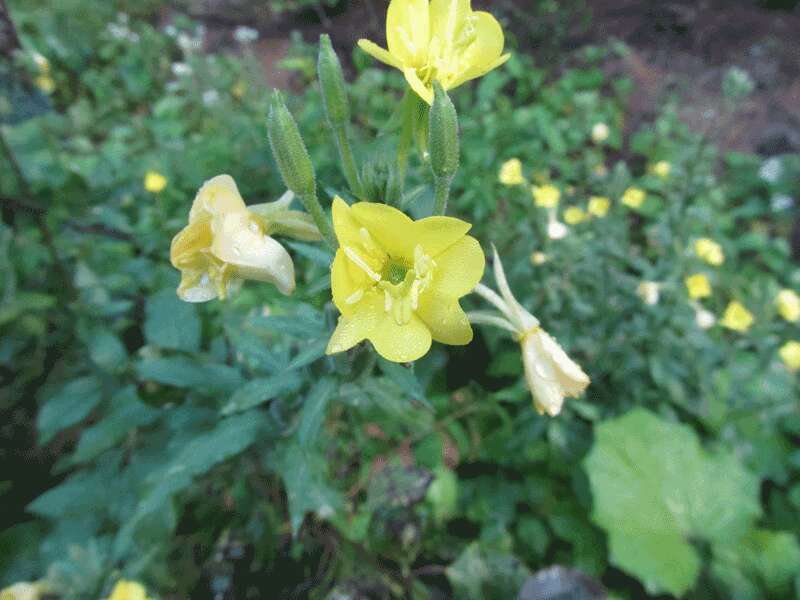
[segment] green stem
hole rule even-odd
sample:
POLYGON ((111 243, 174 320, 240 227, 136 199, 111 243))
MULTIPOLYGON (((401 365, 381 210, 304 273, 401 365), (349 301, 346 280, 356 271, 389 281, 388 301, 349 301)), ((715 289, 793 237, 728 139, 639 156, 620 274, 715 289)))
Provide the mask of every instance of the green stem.
POLYGON ((334 252, 338 247, 338 243, 330 221, 322 207, 315 192, 300 196, 300 199, 311 216, 323 237, 330 247, 334 252))
POLYGON ((450 189, 452 179, 447 177, 434 177, 435 199, 433 213, 435 215, 444 215, 446 212, 450 189))
POLYGON ((397 149, 397 170, 400 182, 401 191, 404 186, 408 162, 408 158, 414 132, 414 123, 416 116, 416 109, 415 102, 416 94, 412 91, 406 90, 402 103, 402 121, 399 139, 397 149))
POLYGON ((347 133, 346 125, 342 124, 334 127, 337 146, 341 162, 342 171, 353 194, 360 198, 363 193, 357 167, 347 133))

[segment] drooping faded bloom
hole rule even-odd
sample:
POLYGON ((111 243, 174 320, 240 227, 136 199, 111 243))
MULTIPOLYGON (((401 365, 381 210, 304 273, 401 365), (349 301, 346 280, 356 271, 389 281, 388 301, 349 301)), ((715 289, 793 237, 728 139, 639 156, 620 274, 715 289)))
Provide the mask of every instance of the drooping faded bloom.
POLYGON ((329 354, 345 351, 366 339, 372 343, 376 351, 387 360, 398 362, 414 361, 427 353, 433 340, 449 345, 464 345, 472 341, 472 328, 458 300, 473 289, 482 276, 485 264, 484 254, 477 240, 467 235, 471 225, 456 218, 436 216, 414 221, 398 210, 385 204, 362 202, 349 206, 338 196, 333 203, 333 223, 339 245, 332 267, 331 278, 333 300, 342 315, 326 349, 329 354))
POLYGON ((708 238, 701 238, 695 241, 694 249, 697 256, 704 261, 713 266, 719 266, 723 264, 725 259, 723 250, 719 244, 708 238))
POLYGON ((500 294, 481 284, 475 287, 475 292, 492 304, 499 310, 502 316, 486 315, 480 312, 469 314, 472 322, 495 325, 510 331, 521 347, 525 376, 536 408, 539 413, 555 416, 560 413, 565 397, 578 397, 591 382, 579 365, 569 358, 557 341, 542 328, 539 321, 516 300, 509 287, 504 270, 496 249, 494 249, 494 270, 496 283, 500 294))
POLYGON ((746 332, 751 326, 754 321, 752 313, 743 305, 737 301, 731 301, 727 307, 720 322, 723 327, 740 332, 746 332))
POLYGON ((227 175, 220 175, 206 182, 199 191, 191 208, 188 225, 173 238, 170 251, 171 262, 175 268, 181 271, 181 281, 177 291, 179 298, 189 302, 204 302, 217 298, 224 299, 237 290, 243 280, 248 279, 273 283, 283 293, 289 295, 294 289, 294 267, 290 255, 270 234, 278 233, 309 240, 319 240, 319 234, 307 214, 287 209, 293 198, 290 192, 276 202, 246 207, 233 179, 227 175))
POLYGON ((591 131, 591 137, 593 142, 599 144, 607 140, 610 134, 610 130, 607 124, 600 122, 594 125, 591 131))
POLYGON ((800 296, 792 290, 788 289, 783 289, 778 294, 776 298, 776 303, 779 314, 787 321, 792 322, 797 322, 800 318, 800 296))
POLYGON ((511 54, 503 54, 504 36, 501 26, 491 14, 481 11, 472 11, 470 0, 391 0, 387 13, 386 32, 388 51, 365 38, 357 43, 365 51, 383 63, 401 70, 412 89, 429 104, 433 103, 433 82, 438 80, 446 91, 483 75, 506 62, 511 54))
POLYGON ((143 585, 135 581, 119 580, 115 585, 110 595, 104 600, 149 600, 145 589, 143 585))

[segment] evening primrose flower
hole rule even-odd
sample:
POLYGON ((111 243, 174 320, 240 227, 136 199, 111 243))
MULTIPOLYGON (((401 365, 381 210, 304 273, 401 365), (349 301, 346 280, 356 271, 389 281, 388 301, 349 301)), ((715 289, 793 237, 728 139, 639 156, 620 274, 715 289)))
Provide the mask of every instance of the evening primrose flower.
POLYGON ((503 163, 499 172, 499 180, 503 185, 512 186, 523 184, 525 181, 522 171, 522 165, 520 159, 514 158, 503 163))
POLYGON ((658 303, 660 296, 660 284, 652 281, 643 281, 638 285, 636 293, 646 305, 655 305, 658 303))
POLYGON ((151 170, 145 174, 143 185, 146 191, 152 193, 160 193, 166 188, 168 181, 166 177, 157 171, 151 170))
POLYGON ((624 205, 633 208, 639 208, 643 204, 647 194, 641 189, 637 187, 629 187, 624 191, 621 201, 624 205))
POLYGON ((609 126, 602 122, 594 125, 591 132, 591 138, 594 143, 599 144, 607 140, 609 136, 610 132, 609 126))
POLYGON ((800 341, 791 340, 783 344, 779 350, 779 355, 787 368, 792 372, 800 370, 800 341))
POLYGON ((181 273, 181 281, 177 291, 179 297, 186 302, 204 302, 217 298, 224 299, 238 289, 244 279, 271 282, 284 294, 289 295, 295 287, 293 262, 286 250, 269 235, 277 233, 308 240, 319 239, 319 234, 306 214, 287 209, 294 196, 289 192, 276 202, 246 207, 233 179, 227 175, 220 175, 206 182, 199 191, 193 203, 189 216, 189 224, 173 238, 170 251, 171 262, 181 273))
POLYGON ((723 251, 719 244, 708 238, 701 238, 696 240, 694 246, 695 254, 701 259, 713 266, 719 266, 723 263, 725 259, 723 251))
POLYGON ((670 175, 672 166, 668 161, 662 160, 655 163, 652 167, 652 172, 657 176, 663 179, 665 179, 670 175))
POLYGON ((411 88, 429 104, 433 103, 433 82, 438 80, 446 91, 483 75, 506 62, 511 54, 503 54, 504 36, 501 26, 490 13, 471 10, 471 0, 391 0, 387 11, 386 32, 388 51, 365 38, 358 41, 359 47, 378 60, 402 71, 411 88))
POLYGON ((579 224, 587 220, 590 216, 581 208, 576 206, 572 206, 567 208, 564 212, 564 221, 569 225, 574 225, 579 224))
POLYGON ((144 586, 138 582, 125 580, 119 580, 115 585, 110 595, 104 600, 149 600, 144 586))
POLYGON ((347 350, 364 340, 369 340, 380 355, 392 362, 414 361, 427 353, 433 341, 453 345, 466 345, 472 340, 473 334, 469 321, 459 304, 459 298, 470 292, 481 279, 485 264, 484 254, 477 240, 467 235, 471 225, 454 217, 436 216, 414 221, 398 210, 385 204, 362 202, 349 206, 337 196, 333 203, 333 223, 339 245, 331 270, 332 298, 341 315, 326 351, 329 355, 347 350))
POLYGON ((513 295, 508 284, 500 258, 494 248, 494 268, 495 278, 500 295, 483 284, 476 285, 475 292, 496 307, 503 316, 498 316, 481 312, 471 313, 470 317, 473 322, 498 326, 509 331, 520 344, 526 380, 532 395, 535 407, 540 414, 558 415, 562 408, 565 397, 576 397, 582 394, 591 381, 576 362, 570 359, 555 339, 548 334, 533 315, 520 305, 513 295))
POLYGON ((587 210, 590 215, 601 218, 606 216, 610 208, 611 203, 609 198, 601 196, 591 196, 588 203, 587 210))
POLYGON ((790 322, 797 322, 800 318, 800 296, 792 290, 788 289, 783 289, 778 294, 776 298, 776 303, 779 314, 786 320, 790 322))
POLYGON ((555 208, 560 201, 561 193, 557 187, 549 184, 538 186, 532 186, 532 195, 536 206, 543 208, 555 208))
POLYGON ((732 301, 728 305, 720 322, 722 326, 735 331, 742 332, 746 332, 750 327, 754 321, 754 317, 750 311, 738 301, 732 301))
POLYGON ((690 299, 701 299, 711 296, 712 291, 708 277, 701 273, 697 273, 690 276, 685 279, 685 283, 690 299))

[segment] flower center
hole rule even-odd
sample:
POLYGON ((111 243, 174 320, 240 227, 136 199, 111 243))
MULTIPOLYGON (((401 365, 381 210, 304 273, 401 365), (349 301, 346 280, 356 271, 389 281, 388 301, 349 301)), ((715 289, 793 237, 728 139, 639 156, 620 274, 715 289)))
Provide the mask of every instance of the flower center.
POLYGON ((408 268, 404 263, 390 258, 383 270, 382 275, 382 279, 396 285, 402 283, 405 279, 408 268))

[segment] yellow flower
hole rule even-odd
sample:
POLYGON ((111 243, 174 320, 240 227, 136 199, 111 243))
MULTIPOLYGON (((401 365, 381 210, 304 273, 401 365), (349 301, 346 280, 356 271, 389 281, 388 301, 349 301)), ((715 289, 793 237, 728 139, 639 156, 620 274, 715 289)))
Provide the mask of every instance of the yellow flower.
POLYGON ((651 281, 642 281, 637 288, 637 294, 645 304, 651 305, 655 305, 658 303, 660 296, 660 287, 659 283, 651 281))
POLYGON ((668 161, 662 160, 655 163, 652 167, 652 172, 659 177, 663 179, 667 178, 671 171, 671 165, 668 161))
POLYGON ((430 105, 433 101, 433 82, 438 80, 446 91, 481 76, 505 63, 511 54, 503 54, 504 38, 501 26, 490 13, 471 10, 471 0, 391 0, 387 11, 386 32, 388 51, 365 38, 358 41, 359 46, 375 58, 402 71, 411 88, 430 105))
POLYGON ((625 205, 632 208, 639 208, 644 202, 646 195, 644 191, 637 187, 628 187, 623 194, 621 201, 625 205))
MULTIPOLYGON (((218 297, 224 299, 238 288, 244 279, 271 282, 283 293, 289 295, 294 289, 294 269, 291 257, 283 247, 269 235, 277 226, 269 217, 262 216, 245 206, 234 181, 229 175, 220 175, 206 182, 199 191, 191 208, 188 225, 173 238, 170 251, 171 262, 175 268, 181 271, 181 281, 177 291, 179 297, 186 302, 205 302, 218 297)), ((285 209, 293 196, 289 193, 276 203, 278 209, 285 209)), ((282 211, 298 219, 301 213, 282 211)), ((268 216, 274 206, 264 210, 268 216)))
POLYGON ((590 196, 587 209, 589 214, 593 216, 602 218, 606 216, 610 208, 611 203, 609 198, 601 196, 590 196))
POLYGON ((522 172, 522 166, 520 160, 516 158, 507 161, 502 165, 499 174, 499 181, 503 184, 509 186, 514 186, 519 185, 525 182, 522 172))
POLYGON ((167 177, 156 171, 150 170, 145 174, 144 181, 144 186, 145 190, 151 193, 159 193, 165 189, 168 183, 167 177))
POLYGON ((604 123, 598 123, 593 126, 591 134, 592 141, 598 144, 603 142, 608 139, 610 131, 608 126, 604 123))
POLYGON ((496 325, 511 332, 520 344, 526 380, 532 395, 535 407, 539 413, 555 416, 560 413, 565 397, 578 397, 590 383, 590 379, 576 362, 570 359, 555 339, 542 328, 539 321, 519 303, 513 295, 508 284, 503 267, 495 248, 494 250, 494 264, 495 278, 500 295, 482 284, 476 285, 475 292, 492 304, 499 310, 502 316, 486 315, 474 312, 474 322, 496 325))
POLYGON ((544 208, 553 208, 557 206, 560 200, 561 194, 560 190, 556 187, 547 183, 546 185, 532 187, 532 193, 535 205, 544 208))
POLYGON ((787 321, 794 322, 800 320, 800 296, 792 290, 788 289, 782 289, 776 297, 776 302, 779 314, 787 321))
POLYGON ((531 254, 530 259, 531 263, 535 266, 539 266, 549 261, 549 256, 543 252, 537 251, 531 254))
POLYGON ((467 235, 471 225, 456 218, 436 216, 414 221, 398 210, 384 204, 363 202, 349 206, 337 196, 333 203, 333 222, 339 245, 332 267, 331 280, 333 300, 342 315, 326 349, 328 354, 346 351, 365 339, 370 341, 381 356, 393 362, 406 362, 416 360, 428 352, 432 340, 450 345, 466 345, 472 340, 473 333, 469 321, 458 303, 459 298, 470 292, 481 279, 485 264, 484 254, 477 240, 467 235))
POLYGON ((687 288, 688 294, 691 299, 701 299, 711 296, 712 291, 710 283, 706 275, 699 273, 690 276, 685 279, 685 284, 687 288))
POLYGON ((743 305, 737 301, 732 301, 728 305, 720 322, 722 326, 740 332, 746 332, 753 323, 754 319, 753 315, 743 305))
POLYGON ((43 74, 35 78, 34 83, 40 90, 46 94, 52 94, 55 90, 56 85, 55 82, 51 76, 47 74, 43 74))
POLYGON ((104 600, 149 600, 144 587, 139 583, 134 581, 120 580, 115 585, 110 595, 104 600))
POLYGON ((800 370, 800 341, 793 340, 785 343, 779 350, 779 354, 782 360, 788 369, 794 372, 795 371, 800 370))
POLYGON ((583 222, 587 220, 590 216, 581 208, 576 206, 572 206, 567 208, 564 212, 564 219, 567 224, 571 225, 575 225, 583 222))
POLYGON ((725 259, 723 251, 720 245, 712 240, 707 238, 699 238, 694 245, 694 249, 697 256, 709 264, 715 266, 719 266, 723 263, 725 259))

